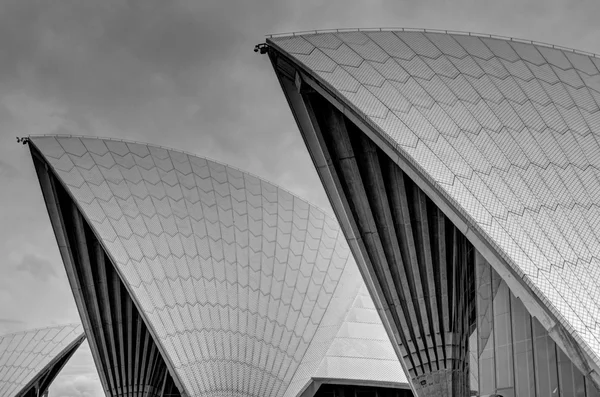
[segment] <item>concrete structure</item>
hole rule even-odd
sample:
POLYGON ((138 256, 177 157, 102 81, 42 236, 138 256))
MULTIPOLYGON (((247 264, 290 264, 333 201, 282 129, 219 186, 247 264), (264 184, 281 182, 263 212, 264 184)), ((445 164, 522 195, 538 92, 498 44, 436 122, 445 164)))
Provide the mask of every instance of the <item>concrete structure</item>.
POLYGON ((33 397, 46 396, 50 385, 70 358, 85 339, 82 325, 76 324, 70 324, 24 331, 0 336, 0 397, 33 397))
POLYGON ((505 396, 592 396, 600 384, 600 144, 600 59, 594 55, 537 43, 473 34, 407 30, 317 32, 270 37, 259 49, 269 57, 343 230, 392 341, 418 396, 456 396, 500 394, 505 396))
POLYGON ((106 395, 113 396, 313 396, 322 384, 349 385, 381 389, 399 397, 410 393, 408 383, 337 223, 318 209, 278 187, 237 169, 186 153, 143 144, 92 138, 50 136, 27 138, 54 230, 106 395))

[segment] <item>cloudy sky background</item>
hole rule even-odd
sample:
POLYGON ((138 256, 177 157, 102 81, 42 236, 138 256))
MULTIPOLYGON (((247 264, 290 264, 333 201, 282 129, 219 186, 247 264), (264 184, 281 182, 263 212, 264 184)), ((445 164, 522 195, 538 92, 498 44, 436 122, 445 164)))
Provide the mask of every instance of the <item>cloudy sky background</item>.
MULTIPOLYGON (((593 0, 432 1, 366 0, 241 0, 237 2, 226 0, 55 0, 51 1, 0 0, 0 334, 30 328, 79 320, 27 148, 17 144, 14 137, 32 134, 64 133, 122 138, 182 149, 239 167, 276 183, 322 207, 330 207, 266 56, 259 56, 252 51, 254 45, 264 40, 264 34, 302 30, 350 27, 421 27, 482 32, 549 42, 600 54, 599 1, 593 0)), ((89 348, 85 343, 59 376, 50 390, 51 396, 103 396, 89 348)))

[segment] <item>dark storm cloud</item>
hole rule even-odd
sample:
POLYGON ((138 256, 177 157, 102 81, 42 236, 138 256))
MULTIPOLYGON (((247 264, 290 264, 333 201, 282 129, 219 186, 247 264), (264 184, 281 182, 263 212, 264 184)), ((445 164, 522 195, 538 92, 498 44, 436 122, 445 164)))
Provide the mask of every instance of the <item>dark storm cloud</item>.
MULTIPOLYGON (((34 89, 37 94, 69 104, 71 113, 87 112, 92 115, 113 117, 120 116, 149 102, 159 102, 162 97, 197 98, 199 90, 213 88, 213 79, 202 78, 218 67, 228 68, 227 61, 235 51, 240 51, 239 42, 244 40, 243 32, 254 14, 262 15, 262 11, 246 2, 228 3, 220 1, 173 1, 151 0, 125 1, 97 1, 93 0, 48 2, 11 0, 0 5, 0 81, 5 87, 34 89)), ((267 2, 264 9, 272 9, 267 2)))
MULTIPOLYGON (((262 99, 267 86, 275 98, 280 94, 273 83, 267 60, 252 53, 252 46, 263 39, 267 24, 288 14, 289 4, 273 0, 261 2, 260 6, 247 1, 169 1, 155 0, 133 1, 97 1, 93 0, 41 2, 11 0, 0 5, 0 82, 5 94, 18 91, 39 101, 49 101, 60 110, 59 121, 41 132, 116 136, 170 145, 173 133, 177 133, 183 146, 200 152, 215 153, 225 150, 243 160, 250 153, 266 151, 265 142, 273 142, 274 125, 283 125, 292 120, 290 114, 262 99)), ((278 164, 268 164, 265 168, 276 169, 278 164)), ((284 149, 275 139, 276 149, 284 149)))
POLYGON ((32 254, 26 254, 21 261, 17 266, 17 271, 28 272, 35 278, 42 281, 47 281, 51 277, 56 276, 56 271, 53 266, 51 262, 45 259, 32 254))

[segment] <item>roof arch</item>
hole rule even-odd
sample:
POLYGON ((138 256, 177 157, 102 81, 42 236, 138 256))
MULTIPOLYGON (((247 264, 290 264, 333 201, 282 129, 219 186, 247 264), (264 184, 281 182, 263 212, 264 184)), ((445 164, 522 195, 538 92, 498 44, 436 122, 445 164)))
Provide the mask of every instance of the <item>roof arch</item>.
POLYGON ((302 31, 273 33, 265 35, 267 38, 290 37, 321 34, 336 33, 361 32, 411 32, 458 35, 471 36, 517 42, 547 47, 564 51, 576 53, 597 58, 600 58, 600 55, 588 51, 571 48, 549 43, 526 39, 485 33, 445 29, 423 28, 393 27, 389 27, 371 28, 367 27, 365 28, 341 28, 321 29, 302 31))
POLYGON ((0 396, 7 397, 41 396, 45 393, 52 382, 66 363, 85 339, 82 324, 66 324, 17 332, 0 336, 0 396))
MULTIPOLYGON (((233 395, 297 396, 316 378, 327 378, 329 372, 343 378, 408 386, 380 321, 368 320, 370 331, 378 337, 366 343, 355 337, 363 356, 359 367, 395 366, 400 370, 365 379, 362 372, 344 373, 342 364, 346 358, 360 363, 360 357, 339 357, 330 347, 351 337, 340 331, 353 309, 362 281, 338 224, 317 208, 268 182, 228 166, 185 153, 150 145, 106 139, 65 136, 31 136, 29 141, 49 210, 53 212, 52 195, 42 173, 47 172, 64 188, 110 260, 156 344, 181 395, 220 395, 225 392, 233 395)), ((103 383, 112 394, 119 394, 121 389, 109 387, 111 366, 96 358, 99 369, 108 367, 103 383)), ((77 304, 84 316, 93 317, 95 304, 91 301, 77 304)), ((97 357, 102 357, 103 341, 97 337, 97 357)), ((376 313, 372 304, 366 310, 376 313)), ((110 324, 98 320, 106 329, 110 324)), ((95 244, 88 238, 88 246, 95 244)))
MULTIPOLYGON (((275 55, 275 67, 281 75, 288 73, 301 95, 310 90, 318 92, 377 141, 378 146, 407 171, 469 238, 477 247, 508 266, 512 277, 534 294, 536 299, 576 342, 577 355, 584 355, 590 370, 597 370, 600 364, 600 285, 597 281, 600 258, 599 188, 600 184, 600 59, 595 55, 538 43, 468 34, 407 29, 395 30, 334 31, 326 33, 274 36, 266 40, 275 55)), ((313 158, 319 167, 326 165, 323 159, 313 158)), ((544 326, 555 328, 549 319, 544 326)))

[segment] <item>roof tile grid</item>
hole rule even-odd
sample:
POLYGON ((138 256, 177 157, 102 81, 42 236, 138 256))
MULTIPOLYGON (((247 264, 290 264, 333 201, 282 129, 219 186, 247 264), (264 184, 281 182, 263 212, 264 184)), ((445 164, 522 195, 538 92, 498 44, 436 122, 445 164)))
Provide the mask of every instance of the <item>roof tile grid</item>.
POLYGON ((0 336, 0 397, 11 397, 19 393, 49 365, 58 357, 62 355, 65 349, 77 340, 83 338, 83 327, 79 324, 68 324, 24 331, 0 336))
MULTIPOLYGON (((343 316, 350 307, 362 282, 339 225, 322 211, 272 184, 228 166, 180 152, 141 144, 99 139, 59 136, 30 137, 33 143, 46 158, 89 222, 141 309, 142 315, 166 352, 167 358, 188 395, 216 394, 224 390, 263 396, 297 395, 316 372, 343 320, 330 324, 325 312, 343 316), (356 294, 335 298, 346 289, 356 294)), ((381 379, 405 384, 404 373, 388 373, 381 379)), ((395 355, 389 340, 385 355, 395 355)), ((346 376, 351 378, 362 375, 358 372, 346 376)), ((300 50, 311 44, 295 46, 300 50)))
MULTIPOLYGON (((595 361, 600 366, 600 329, 594 316, 600 309, 600 288, 594 284, 576 288, 583 266, 574 264, 598 261, 597 242, 600 238, 600 225, 588 219, 589 209, 599 207, 597 172, 600 168, 599 121, 600 61, 595 57, 528 43, 456 34, 384 31, 363 33, 374 44, 362 43, 363 47, 378 46, 389 55, 385 69, 376 67, 378 76, 369 76, 364 81, 358 76, 347 77, 342 85, 329 78, 326 73, 314 69, 317 77, 368 120, 375 114, 382 114, 401 105, 403 111, 393 111, 369 124, 397 144, 397 149, 449 198, 517 272, 528 275, 526 282, 531 284, 565 327, 570 330, 595 361), (390 87, 384 96, 375 94, 376 102, 354 102, 346 89, 382 79, 382 87, 390 87), (436 103, 452 122, 417 122, 416 114, 430 117, 422 108, 430 108, 436 103), (468 176, 455 166, 465 161, 472 170, 472 176, 468 176), (437 136, 452 135, 455 144, 450 140, 439 145, 437 136), (394 75, 403 77, 401 83, 385 70, 395 70, 394 75), (421 93, 407 83, 418 81, 421 93), (574 207, 582 213, 578 217, 571 214, 574 207), (498 199, 491 199, 490 190, 498 199)), ((296 58, 296 41, 307 41, 302 37, 271 37, 270 42, 296 58)), ((327 53, 319 44, 319 34, 306 36, 314 46, 306 51, 327 53)), ((363 55, 355 52, 344 54, 358 64, 363 55)), ((339 34, 327 33, 332 39, 339 34)))

